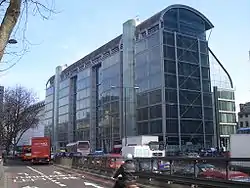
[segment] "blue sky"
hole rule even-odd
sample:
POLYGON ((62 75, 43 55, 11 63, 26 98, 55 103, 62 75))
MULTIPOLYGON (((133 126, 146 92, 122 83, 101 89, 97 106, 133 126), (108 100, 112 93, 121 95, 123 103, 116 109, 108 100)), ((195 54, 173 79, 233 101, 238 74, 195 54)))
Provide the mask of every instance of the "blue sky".
POLYGON ((233 0, 226 0, 222 1, 214 0, 205 1, 201 0, 159 0, 155 1, 151 0, 129 0, 123 1, 111 0, 107 1, 99 0, 74 0, 70 4, 68 0, 55 0, 56 4, 56 9, 61 12, 56 14, 49 20, 43 20, 38 16, 29 15, 26 36, 31 43, 40 44, 38 45, 31 45, 29 50, 17 64, 10 70, 0 76, 0 83, 6 87, 20 84, 26 87, 31 88, 36 92, 41 100, 44 99, 45 91, 45 85, 49 77, 53 75, 57 65, 67 64, 71 64, 105 43, 112 39, 121 33, 122 29, 122 23, 129 19, 138 16, 142 21, 172 4, 183 4, 191 6, 203 13, 213 23, 215 27, 212 32, 209 44, 213 51, 230 73, 233 79, 236 90, 236 99, 237 103, 249 101, 250 85, 247 84, 250 79, 250 64, 248 54, 250 47, 250 0, 244 0, 237 1, 233 0))

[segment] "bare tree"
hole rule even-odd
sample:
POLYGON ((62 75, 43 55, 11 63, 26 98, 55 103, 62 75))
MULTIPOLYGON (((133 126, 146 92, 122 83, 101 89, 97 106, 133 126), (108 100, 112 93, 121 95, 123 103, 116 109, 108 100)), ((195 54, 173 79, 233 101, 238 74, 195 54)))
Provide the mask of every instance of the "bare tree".
POLYGON ((7 89, 4 94, 3 109, 1 120, 1 130, 2 140, 5 147, 8 152, 11 147, 15 148, 17 144, 22 136, 28 129, 33 128, 37 126, 39 121, 39 113, 44 105, 39 103, 35 105, 36 99, 34 93, 21 86, 16 87, 7 89))
MULTIPOLYGON (((47 0, 0 0, 0 18, 1 22, 0 29, 0 61, 1 63, 3 58, 4 54, 15 56, 22 56, 27 50, 27 45, 24 45, 28 42, 30 44, 27 40, 25 36, 25 32, 27 28, 28 19, 28 15, 32 13, 34 15, 40 14, 38 15, 43 19, 48 19, 52 13, 55 13, 53 6, 54 6, 54 0, 48 0, 52 3, 49 4, 47 0), (23 43, 23 47, 21 51, 6 51, 6 47, 7 47, 11 44, 18 42, 14 39, 10 39, 14 31, 15 34, 17 30, 21 30, 23 34, 22 41, 17 41, 23 43)), ((6 68, 1 70, 0 72, 6 71, 15 65, 17 63, 13 63, 6 68)))

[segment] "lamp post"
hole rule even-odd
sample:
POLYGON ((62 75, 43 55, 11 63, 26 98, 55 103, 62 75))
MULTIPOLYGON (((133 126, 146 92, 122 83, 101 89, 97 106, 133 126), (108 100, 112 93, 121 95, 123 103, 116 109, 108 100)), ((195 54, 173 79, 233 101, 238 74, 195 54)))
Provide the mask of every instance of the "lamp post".
POLYGON ((123 102, 124 102, 124 108, 122 108, 122 114, 124 117, 123 126, 125 141, 125 147, 127 144, 127 115, 126 110, 127 106, 126 102, 127 104, 127 99, 126 92, 127 94, 127 89, 133 89, 135 90, 140 88, 137 86, 132 87, 118 86, 111 86, 111 88, 120 88, 122 89, 122 93, 124 93, 125 90, 125 94, 123 102))

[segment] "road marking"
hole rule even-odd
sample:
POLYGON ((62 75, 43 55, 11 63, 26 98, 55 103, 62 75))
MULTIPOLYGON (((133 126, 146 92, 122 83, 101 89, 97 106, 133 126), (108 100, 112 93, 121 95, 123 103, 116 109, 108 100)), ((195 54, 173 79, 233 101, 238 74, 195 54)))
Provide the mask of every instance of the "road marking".
POLYGON ((24 186, 26 187, 21 187, 24 188, 39 188, 35 186, 24 186))
POLYGON ((57 171, 54 171, 53 174, 62 175, 62 173, 57 171))
POLYGON ((105 188, 100 186, 99 186, 93 183, 85 182, 83 183, 87 186, 89 186, 87 185, 92 186, 96 188, 105 188))
POLYGON ((29 166, 27 166, 27 168, 37 173, 42 176, 44 176, 44 178, 48 179, 50 181, 57 184, 58 185, 62 187, 65 187, 66 185, 56 181, 54 182, 53 179, 41 172, 29 166))

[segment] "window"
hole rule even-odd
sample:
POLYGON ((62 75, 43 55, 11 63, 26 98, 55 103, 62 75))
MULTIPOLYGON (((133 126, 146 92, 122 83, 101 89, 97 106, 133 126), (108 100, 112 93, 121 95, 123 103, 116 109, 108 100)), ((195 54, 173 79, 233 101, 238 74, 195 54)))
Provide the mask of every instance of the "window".
POLYGON ((58 123, 63 123, 68 122, 69 118, 69 116, 70 115, 67 114, 59 116, 58 121, 58 123))
POLYGON ((148 37, 148 48, 150 48, 160 44, 160 41, 159 32, 157 32, 153 34, 148 37))
POLYGON ((181 133, 186 134, 202 134, 203 132, 203 125, 201 120, 182 120, 181 123, 181 133))
POLYGON ((137 103, 138 107, 140 107, 148 105, 148 93, 144 93, 144 94, 137 95, 137 103))
POLYGON ((87 88, 83 90, 77 92, 77 100, 83 99, 89 97, 90 95, 90 88, 87 88))
POLYGON ((200 41, 200 52, 207 54, 208 54, 208 45, 207 41, 200 41))
POLYGON ((203 67, 202 68, 202 78, 205 79, 210 79, 210 72, 209 68, 203 67))
POLYGON ((148 122, 144 122, 140 123, 137 123, 138 129, 137 127, 138 135, 144 135, 149 134, 149 129, 148 122))
POLYGON ((201 93, 199 92, 184 90, 180 90, 180 104, 195 105, 201 105, 201 93))
POLYGON ((86 88, 90 87, 90 77, 86 77, 88 78, 85 78, 77 82, 77 90, 85 89, 86 88))
POLYGON ((201 119, 202 117, 202 109, 201 107, 187 106, 181 105, 180 108, 180 114, 182 118, 188 118, 201 119))
POLYGON ((68 87, 61 89, 59 92, 59 98, 61 98, 69 95, 69 87, 68 87))
POLYGON ((154 104, 159 103, 163 100, 161 100, 162 94, 161 93, 161 89, 157 90, 156 90, 149 93, 149 96, 150 104, 154 104))
POLYGON ((166 118, 177 118, 178 117, 177 106, 178 105, 172 104, 166 104, 166 118))
POLYGON ((176 59, 175 56, 175 48, 173 47, 165 46, 165 44, 163 48, 164 52, 164 58, 165 58, 169 60, 175 60, 176 59))
POLYGON ((175 133, 173 134, 178 134, 178 120, 176 119, 167 119, 166 122, 166 134, 170 134, 173 133, 171 134, 175 133))
POLYGON ((200 91, 201 87, 200 83, 200 79, 193 78, 187 77, 179 77, 179 86, 181 89, 185 89, 194 90, 200 91))
POLYGON ((69 80, 67 80, 69 79, 65 80, 61 82, 60 81, 60 86, 59 87, 61 91, 62 89, 69 86, 69 80))
POLYGON ((210 92, 211 90, 211 85, 209 80, 202 80, 203 87, 203 91, 206 92, 210 92))
POLYGON ((243 127, 244 126, 242 121, 241 123, 240 121, 240 127, 243 127))
POLYGON ((227 101, 219 101, 219 110, 228 111, 235 111, 235 102, 227 101))
POLYGON ((229 125, 222 125, 218 128, 220 129, 220 134, 223 135, 230 135, 235 133, 236 131, 235 130, 235 126, 229 125))
POLYGON ((248 126, 249 128, 249 122, 247 121, 245 123, 247 128, 248 126))
POLYGON ((179 68, 178 66, 179 74, 180 75, 187 76, 198 77, 199 79, 200 75, 200 70, 199 65, 194 65, 186 63, 179 63, 179 68))
POLYGON ((59 100, 59 107, 62 106, 63 106, 69 103, 69 97, 68 96, 60 99, 59 100))
POLYGON ((188 49, 194 51, 198 51, 198 41, 195 39, 191 37, 184 36, 180 34, 178 35, 177 36, 177 46, 181 48, 188 49))
POLYGON ((205 133, 208 134, 213 134, 214 132, 214 125, 213 121, 205 121, 205 133))
POLYGON ((158 132, 158 134, 162 133, 162 120, 158 120, 154 121, 151 121, 150 124, 150 128, 149 126, 150 130, 150 134, 157 134, 158 132))
POLYGON ((79 119, 77 120, 81 119, 85 119, 85 118, 89 119, 90 117, 90 109, 83 109, 85 110, 77 111, 76 115, 76 119, 79 119))
POLYGON ((177 103, 177 93, 176 89, 166 89, 165 92, 165 96, 166 94, 165 99, 166 103, 177 103))
POLYGON ((188 51, 190 50, 184 49, 178 49, 177 53, 178 55, 178 59, 179 61, 188 62, 192 63, 199 64, 199 57, 198 52, 188 51))
POLYGON ((162 80, 161 82, 162 75, 160 74, 156 74, 154 75, 149 77, 149 89, 153 89, 161 87, 162 80))
POLYGON ((174 74, 176 74, 176 62, 172 60, 165 60, 164 63, 164 72, 174 74))
POLYGON ((82 100, 76 102, 76 108, 77 110, 87 108, 91 107, 90 106, 90 98, 86 98, 82 100))
POLYGON ((232 100, 236 99, 235 98, 234 93, 233 91, 218 91, 219 98, 227 99, 232 100))
POLYGON ((213 108, 211 108, 205 107, 204 110, 204 118, 207 120, 213 120, 213 108))
POLYGON ((52 87, 50 87, 46 89, 46 97, 53 94, 54 92, 54 88, 52 87))
POLYGON ((138 121, 147 120, 148 120, 148 107, 140 109, 137 110, 137 117, 138 121))
POLYGON ((169 32, 164 32, 163 37, 163 43, 168 45, 173 46, 175 45, 174 40, 174 34, 169 32))
POLYGON ((225 123, 235 123, 236 121, 236 117, 234 113, 220 113, 220 122, 225 123))
POLYGON ((204 106, 212 106, 212 97, 211 93, 203 93, 203 98, 204 106))
POLYGON ((150 119, 161 118, 162 116, 162 105, 158 105, 150 107, 150 119))
POLYGON ((59 107, 59 113, 58 111, 59 115, 63 114, 67 114, 69 111, 69 106, 67 105, 65 106, 59 107))
POLYGON ((83 79, 90 76, 90 72, 91 72, 90 68, 86 68, 88 69, 85 69, 78 73, 77 78, 79 80, 83 79))
POLYGON ((248 117, 248 114, 245 114, 245 117, 248 117))
POLYGON ((176 88, 177 87, 176 80, 176 75, 171 75, 165 74, 165 86, 168 88, 176 88))

